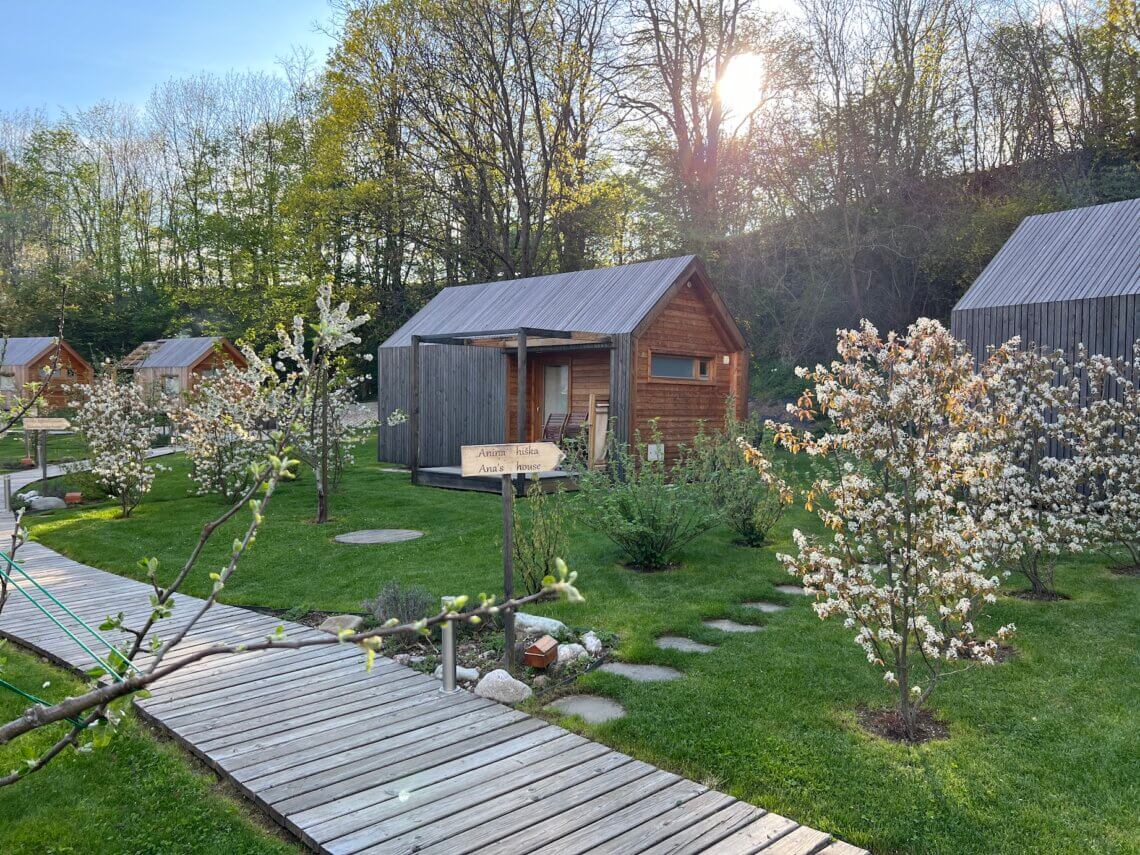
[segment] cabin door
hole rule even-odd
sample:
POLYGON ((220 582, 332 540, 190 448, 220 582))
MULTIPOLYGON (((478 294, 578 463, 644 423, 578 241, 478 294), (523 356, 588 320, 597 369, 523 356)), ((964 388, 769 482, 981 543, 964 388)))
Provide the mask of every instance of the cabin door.
POLYGON ((570 368, 568 362, 558 364, 544 364, 541 378, 542 388, 541 408, 538 429, 539 436, 541 436, 549 417, 554 414, 559 414, 559 418, 564 418, 569 411, 570 397, 570 368))

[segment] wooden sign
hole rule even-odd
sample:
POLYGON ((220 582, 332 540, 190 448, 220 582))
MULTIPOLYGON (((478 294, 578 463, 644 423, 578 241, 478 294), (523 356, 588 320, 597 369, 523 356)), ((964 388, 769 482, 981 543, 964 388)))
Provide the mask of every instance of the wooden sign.
POLYGON ((461 476, 469 477, 510 476, 554 470, 566 456, 556 444, 549 442, 532 442, 465 446, 461 446, 461 476))
POLYGON ((64 418, 24 418, 22 422, 23 429, 26 431, 40 431, 67 430, 71 428, 69 421, 64 418))

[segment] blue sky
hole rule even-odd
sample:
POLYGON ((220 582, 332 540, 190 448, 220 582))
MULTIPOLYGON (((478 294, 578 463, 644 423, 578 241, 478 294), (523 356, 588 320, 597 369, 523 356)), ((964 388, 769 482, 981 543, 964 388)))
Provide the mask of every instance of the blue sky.
POLYGON ((229 70, 275 70, 277 58, 289 54, 293 46, 308 46, 322 60, 332 41, 315 27, 331 17, 326 0, 125 0, 2 0, 0 22, 0 112, 40 107, 50 115, 108 100, 142 105, 155 85, 169 79, 207 72, 223 73, 229 70))

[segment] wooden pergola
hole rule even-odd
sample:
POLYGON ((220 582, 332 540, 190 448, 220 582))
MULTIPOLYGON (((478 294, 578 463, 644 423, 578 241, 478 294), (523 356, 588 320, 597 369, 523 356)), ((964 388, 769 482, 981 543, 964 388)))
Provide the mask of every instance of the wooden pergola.
POLYGON ((522 327, 516 329, 482 330, 436 335, 411 335, 410 376, 411 404, 409 416, 410 467, 413 473, 419 468, 420 395, 419 368, 420 364, 419 345, 426 344, 470 345, 477 341, 500 340, 507 341, 516 339, 518 389, 516 413, 517 425, 517 435, 520 439, 525 436, 527 403, 525 392, 526 385, 528 340, 532 337, 548 341, 567 342, 573 344, 576 340, 572 331, 522 327))

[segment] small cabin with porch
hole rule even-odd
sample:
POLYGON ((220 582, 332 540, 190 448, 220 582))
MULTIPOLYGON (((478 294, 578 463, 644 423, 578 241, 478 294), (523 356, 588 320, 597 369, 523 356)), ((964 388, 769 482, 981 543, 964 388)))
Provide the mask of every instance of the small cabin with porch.
POLYGON ((561 444, 571 437, 581 436, 594 466, 604 462, 608 434, 619 442, 649 441, 655 419, 661 444, 646 451, 672 461, 681 445, 691 444, 702 423, 722 420, 728 396, 734 395, 740 417, 746 412, 748 357, 744 338, 696 255, 600 269, 445 288, 378 348, 379 460, 409 465, 415 482, 472 489, 498 489, 498 483, 459 478, 460 449, 462 445, 545 440, 561 444), (398 409, 408 414, 408 420, 388 425, 388 416, 398 409))
POLYGON ((140 345, 118 363, 118 370, 131 373, 134 381, 149 389, 168 397, 175 397, 194 388, 198 381, 230 363, 245 367, 247 363, 240 350, 224 337, 165 338, 140 345))
POLYGON ((14 398, 24 394, 29 383, 47 383, 40 400, 49 408, 66 407, 69 398, 66 387, 70 385, 86 385, 93 381, 93 367, 66 341, 61 342, 55 337, 14 337, 0 340, 0 409, 6 408, 14 398))

